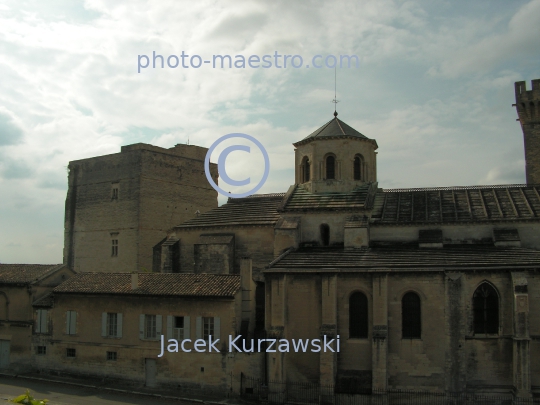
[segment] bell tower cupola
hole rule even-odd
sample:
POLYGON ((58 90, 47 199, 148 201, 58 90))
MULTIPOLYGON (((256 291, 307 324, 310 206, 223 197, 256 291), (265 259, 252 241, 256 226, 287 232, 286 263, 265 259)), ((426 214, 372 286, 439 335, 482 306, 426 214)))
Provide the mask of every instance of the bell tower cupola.
POLYGON ((334 118, 302 140, 293 144, 295 148, 295 182, 310 192, 314 193, 333 192, 345 192, 350 191, 363 184, 377 181, 376 172, 376 151, 378 147, 376 141, 367 137, 337 118, 338 113, 334 111, 334 118))

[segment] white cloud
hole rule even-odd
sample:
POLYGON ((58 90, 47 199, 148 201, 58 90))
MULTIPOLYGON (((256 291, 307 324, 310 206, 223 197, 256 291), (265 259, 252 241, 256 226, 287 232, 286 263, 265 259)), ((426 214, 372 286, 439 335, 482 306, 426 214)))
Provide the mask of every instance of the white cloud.
POLYGON ((324 1, 292 2, 283 0, 272 2, 234 1, 163 2, 87 0, 83 3, 69 0, 48 4, 38 1, 29 2, 7 1, 0 9, 0 187, 4 196, 0 204, 3 215, 0 230, 19 226, 20 232, 0 234, 0 261, 61 261, 62 220, 66 186, 66 166, 70 160, 117 152, 122 144, 150 142, 166 147, 185 142, 209 146, 218 136, 235 131, 255 135, 269 150, 273 170, 262 192, 285 191, 293 180, 293 144, 332 117, 333 71, 326 69, 192 69, 148 68, 137 74, 137 55, 155 52, 166 56, 184 51, 210 58, 212 54, 301 54, 307 61, 313 54, 358 54, 360 69, 338 71, 339 117, 379 143, 379 180, 384 187, 463 184, 518 179, 522 144, 512 104, 513 82, 537 73, 540 0, 500 4, 497 11, 489 1, 477 2, 492 11, 488 17, 479 12, 461 16, 459 3, 386 0, 341 1, 330 5, 324 1), (23 247, 29 237, 37 247, 31 259, 23 247), (53 240, 48 245, 38 243, 43 236, 53 240), (512 162, 505 166, 494 162, 512 162))

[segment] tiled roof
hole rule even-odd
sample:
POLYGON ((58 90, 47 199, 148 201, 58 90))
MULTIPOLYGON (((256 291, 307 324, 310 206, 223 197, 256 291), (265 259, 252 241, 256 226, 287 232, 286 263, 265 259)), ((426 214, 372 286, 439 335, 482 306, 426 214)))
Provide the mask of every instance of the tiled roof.
POLYGON ((302 140, 294 144, 294 146, 304 143, 306 143, 312 140, 325 138, 344 137, 352 137, 373 141, 365 136, 336 117, 335 117, 329 121, 302 140))
POLYGON ((237 199, 230 198, 226 204, 191 219, 176 227, 179 228, 214 227, 225 226, 250 225, 269 225, 273 226, 279 218, 279 214, 276 208, 280 205, 285 193, 274 193, 276 194, 258 195, 237 199))
POLYGON ((404 189, 378 191, 375 199, 372 220, 374 224, 438 223, 517 220, 540 219, 540 191, 538 186, 515 185, 505 185, 501 186, 483 186, 461 187, 404 189))
POLYGON ((283 211, 304 210, 325 210, 348 209, 364 209, 367 204, 371 185, 367 184, 356 188, 356 189, 350 192, 316 193, 310 193, 300 186, 297 186, 292 193, 284 203, 283 211))
POLYGON ((386 269, 400 271, 423 269, 427 270, 436 268, 440 270, 449 269, 472 270, 482 268, 511 267, 513 268, 528 267, 540 268, 540 250, 505 247, 463 245, 440 248, 418 248, 404 247, 349 249, 337 248, 302 248, 285 255, 278 260, 274 261, 266 272, 279 271, 283 269, 305 272, 316 271, 323 269, 337 269, 345 271, 370 271, 386 269))
POLYGON ((0 284, 28 284, 40 278, 59 265, 57 264, 50 265, 32 264, 0 264, 0 284))
POLYGON ((49 293, 44 296, 34 301, 32 305, 36 307, 52 307, 53 305, 53 293, 49 293))
POLYGON ((73 276, 53 290, 54 293, 103 294, 138 295, 213 297, 233 297, 240 288, 240 275, 197 274, 189 273, 138 273, 139 288, 131 290, 131 273, 80 273, 73 276))

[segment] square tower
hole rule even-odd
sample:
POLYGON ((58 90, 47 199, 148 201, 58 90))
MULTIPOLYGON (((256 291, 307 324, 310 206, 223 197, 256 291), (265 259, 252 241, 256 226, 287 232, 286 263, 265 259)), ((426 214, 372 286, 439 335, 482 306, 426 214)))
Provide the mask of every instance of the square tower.
MULTIPOLYGON (((208 183, 204 169, 204 160, 208 149, 197 146, 180 144, 168 149, 141 143, 121 147, 120 153, 69 162, 69 186, 66 200, 65 219, 64 262, 76 271, 123 272, 152 270, 153 246, 165 238, 167 230, 195 216, 197 211, 201 213, 217 207, 217 193, 208 183)), ((212 176, 217 183, 217 168, 215 164, 210 165, 212 176)))
POLYGON ((540 79, 532 80, 532 90, 527 90, 525 81, 515 82, 515 92, 516 102, 515 106, 518 114, 518 119, 521 125, 524 137, 524 141, 526 168, 526 178, 527 184, 540 184, 540 79))

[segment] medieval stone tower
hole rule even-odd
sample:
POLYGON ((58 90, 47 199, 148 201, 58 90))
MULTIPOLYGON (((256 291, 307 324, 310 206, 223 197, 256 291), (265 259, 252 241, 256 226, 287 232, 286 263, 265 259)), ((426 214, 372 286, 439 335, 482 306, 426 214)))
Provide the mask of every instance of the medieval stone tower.
MULTIPOLYGON (((119 153, 69 162, 69 186, 66 200, 65 223, 64 262, 77 271, 120 272, 152 270, 153 247, 166 237, 167 230, 195 216, 197 211, 203 213, 217 206, 217 192, 209 185, 204 172, 204 159, 208 148, 181 144, 169 149, 140 143, 122 147, 119 153)), ((216 164, 211 164, 211 171, 216 182, 218 177, 216 164)))
POLYGON ((516 108, 524 137, 525 156, 526 164, 526 180, 527 184, 540 184, 540 79, 532 80, 532 90, 527 90, 525 81, 515 83, 516 108))

